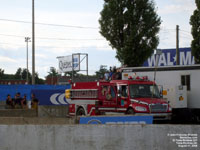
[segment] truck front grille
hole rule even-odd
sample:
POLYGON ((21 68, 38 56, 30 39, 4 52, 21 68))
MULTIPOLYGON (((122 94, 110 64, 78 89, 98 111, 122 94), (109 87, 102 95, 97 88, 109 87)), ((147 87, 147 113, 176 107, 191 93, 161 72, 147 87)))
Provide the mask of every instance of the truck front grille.
POLYGON ((151 104, 150 107, 151 112, 167 112, 167 105, 165 104, 151 104))

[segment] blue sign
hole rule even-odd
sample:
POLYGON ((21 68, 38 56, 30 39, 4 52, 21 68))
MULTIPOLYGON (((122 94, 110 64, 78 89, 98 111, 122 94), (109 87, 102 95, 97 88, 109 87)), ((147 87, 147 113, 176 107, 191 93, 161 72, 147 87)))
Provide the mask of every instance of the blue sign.
POLYGON ((95 117, 80 117, 80 122, 78 123, 83 124, 152 124, 153 122, 153 116, 99 116, 95 117))
POLYGON ((73 67, 76 68, 79 66, 79 59, 77 58, 73 58, 73 67))
POLYGON ((48 90, 50 89, 46 90, 48 89, 44 90, 40 90, 42 89, 38 90, 35 89, 30 92, 33 93, 34 93, 36 97, 39 101, 39 105, 68 105, 68 103, 65 98, 65 90, 48 90))
MULTIPOLYGON (((159 57, 158 66, 172 66, 176 65, 176 49, 164 49, 163 48, 162 53, 159 57)), ((191 48, 181 48, 179 49, 180 55, 180 65, 192 65, 196 62, 194 62, 194 58, 191 53, 191 48)), ((146 61, 143 65, 143 66, 148 67, 150 67, 155 66, 156 62, 156 57, 157 56, 153 55, 146 61)))
POLYGON ((0 85, 0 101, 6 100, 7 95, 10 94, 13 99, 15 95, 15 94, 19 92, 20 92, 22 97, 25 93, 27 97, 27 100, 30 100, 31 98, 31 90, 61 90, 65 91, 63 90, 71 88, 70 87, 70 85, 0 85))

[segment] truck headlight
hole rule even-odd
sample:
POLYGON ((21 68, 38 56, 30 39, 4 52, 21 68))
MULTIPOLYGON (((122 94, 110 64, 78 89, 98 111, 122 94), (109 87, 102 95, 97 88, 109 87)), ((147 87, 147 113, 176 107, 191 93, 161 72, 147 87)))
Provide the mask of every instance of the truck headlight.
POLYGON ((144 107, 140 106, 136 106, 135 109, 135 110, 143 112, 147 111, 148 110, 144 107))

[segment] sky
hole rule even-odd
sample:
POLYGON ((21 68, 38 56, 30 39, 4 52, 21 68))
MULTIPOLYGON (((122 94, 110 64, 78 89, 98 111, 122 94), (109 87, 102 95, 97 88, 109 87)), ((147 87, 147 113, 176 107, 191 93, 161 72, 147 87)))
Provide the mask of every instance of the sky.
MULTIPOLYGON (((74 1, 66 0, 35 0, 35 34, 36 38, 35 43, 35 71, 44 79, 51 67, 58 69, 58 62, 57 57, 71 55, 74 53, 88 53, 89 65, 89 74, 94 74, 99 69, 100 65, 104 65, 108 67, 113 66, 120 66, 120 64, 115 57, 116 51, 109 46, 109 42, 102 37, 99 32, 99 25, 98 21, 100 17, 100 13, 103 8, 104 0, 72 0, 74 1), (62 26, 53 26, 56 25, 64 25, 62 26)), ((32 37, 32 28, 31 24, 32 16, 32 0, 0 0, 0 68, 4 70, 5 73, 14 74, 19 67, 26 68, 26 48, 25 37, 32 37)), ((160 41, 158 48, 165 49, 176 47, 176 25, 179 25, 180 29, 180 47, 189 47, 192 39, 191 33, 191 27, 189 24, 190 17, 195 9, 196 9, 195 0, 154 0, 155 4, 156 10, 162 21, 161 29, 159 33, 160 41)), ((32 55, 31 48, 32 50, 31 42, 29 42, 29 48, 28 59, 30 73, 32 68, 32 55)), ((84 62, 83 61, 82 70, 85 69, 84 62)))

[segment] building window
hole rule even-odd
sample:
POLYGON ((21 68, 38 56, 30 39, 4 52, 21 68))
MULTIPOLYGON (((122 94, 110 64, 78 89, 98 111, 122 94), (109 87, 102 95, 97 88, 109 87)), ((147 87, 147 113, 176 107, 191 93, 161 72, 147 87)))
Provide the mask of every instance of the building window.
POLYGON ((181 78, 181 85, 186 86, 187 86, 187 91, 190 91, 191 88, 190 83, 190 75, 182 75, 181 78))

